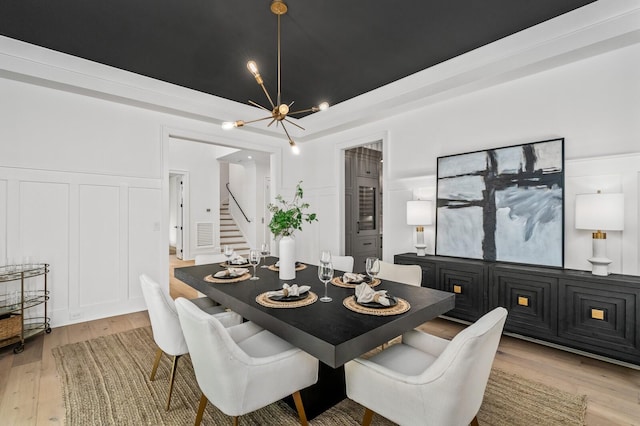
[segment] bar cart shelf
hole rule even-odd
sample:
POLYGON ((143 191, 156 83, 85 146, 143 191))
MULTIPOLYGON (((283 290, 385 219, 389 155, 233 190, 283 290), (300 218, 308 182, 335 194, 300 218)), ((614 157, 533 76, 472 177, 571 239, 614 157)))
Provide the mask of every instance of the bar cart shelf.
POLYGON ((36 264, 32 265, 11 265, 0 267, 0 347, 16 344, 12 352, 18 354, 24 350, 25 339, 44 333, 51 333, 50 319, 47 315, 47 307, 49 299, 49 291, 47 285, 47 278, 49 271, 49 264, 36 264), (43 285, 37 288, 26 288, 26 279, 43 276, 43 285), (44 306, 43 314, 34 315, 35 308, 40 305, 44 306), (11 291, 11 282, 20 281, 20 286, 15 291, 11 291))

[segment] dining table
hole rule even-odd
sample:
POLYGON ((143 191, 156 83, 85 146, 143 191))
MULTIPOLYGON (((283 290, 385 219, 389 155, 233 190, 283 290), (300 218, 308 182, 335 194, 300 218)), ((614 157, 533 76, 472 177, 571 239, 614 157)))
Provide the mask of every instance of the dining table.
MULTIPOLYGON (((176 268, 174 272, 175 277, 220 304, 230 309, 318 359, 320 363, 318 383, 301 392, 308 418, 315 417, 346 397, 343 364, 454 308, 454 294, 429 288, 414 286, 386 280, 381 280, 374 290, 385 290, 396 301, 402 302, 405 309, 400 313, 395 314, 387 308, 359 310, 354 300, 354 288, 329 283, 327 289, 331 302, 324 303, 319 300, 326 288, 317 276, 317 265, 297 263, 295 279, 281 281, 276 265, 277 257, 266 257, 265 262, 270 268, 256 268, 258 280, 247 279, 254 271, 249 267, 243 279, 226 280, 211 278, 226 268, 218 263, 176 268), (284 284, 310 287, 308 303, 278 303, 278 307, 270 306, 266 293, 283 289, 284 284)), ((344 271, 335 271, 334 276, 341 277, 344 271)))

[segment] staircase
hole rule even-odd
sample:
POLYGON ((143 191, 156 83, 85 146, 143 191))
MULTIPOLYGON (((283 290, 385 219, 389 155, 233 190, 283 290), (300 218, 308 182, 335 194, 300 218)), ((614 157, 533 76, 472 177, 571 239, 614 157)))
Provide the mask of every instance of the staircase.
POLYGON ((220 208, 220 246, 229 245, 233 247, 236 253, 244 257, 248 257, 250 249, 239 228, 229 212, 229 207, 228 202, 222 204, 220 208))

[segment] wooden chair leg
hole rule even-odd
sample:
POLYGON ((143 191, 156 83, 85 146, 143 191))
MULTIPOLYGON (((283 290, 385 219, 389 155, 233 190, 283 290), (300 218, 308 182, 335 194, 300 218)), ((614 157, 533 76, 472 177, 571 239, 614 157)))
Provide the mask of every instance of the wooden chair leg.
POLYGON ((150 378, 151 382, 155 380, 155 376, 161 357, 163 352, 159 347, 156 352, 156 355, 153 367, 151 373, 150 378))
POLYGON ((470 425, 473 426, 479 426, 479 422, 478 421, 477 416, 472 419, 474 420, 472 420, 470 425))
POLYGON ((174 356, 173 360, 171 373, 170 377, 169 388, 166 405, 166 411, 168 411, 170 407, 171 397, 175 379, 175 377, 177 370, 177 364, 180 357, 179 354, 178 356, 174 356))
POLYGON ((234 416, 233 419, 233 426, 238 426, 239 422, 239 416, 234 416))
POLYGON ((366 407, 362 422, 362 426, 369 426, 372 420, 373 415, 374 413, 371 409, 367 408, 366 407))
POLYGON ((197 413, 195 421, 194 426, 199 426, 201 422, 203 415, 205 409, 207 404, 208 400, 204 394, 205 393, 202 393, 197 413))
POLYGON ((303 426, 307 426, 308 424, 303 404, 300 393, 299 391, 294 392, 292 395, 298 412, 300 423, 303 426))

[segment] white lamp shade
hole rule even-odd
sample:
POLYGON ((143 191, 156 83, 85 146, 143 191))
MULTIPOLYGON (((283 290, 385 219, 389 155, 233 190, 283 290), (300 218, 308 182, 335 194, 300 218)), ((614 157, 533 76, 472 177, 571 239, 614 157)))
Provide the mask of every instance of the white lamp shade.
POLYGON ((575 225, 576 229, 596 230, 607 231, 620 231, 624 229, 624 194, 609 194, 597 193, 595 194, 579 194, 576 196, 575 215, 575 225))
POLYGON ((407 201, 407 224, 419 226, 420 225, 430 225, 433 223, 432 218, 432 202, 425 200, 416 200, 412 201, 407 201))

